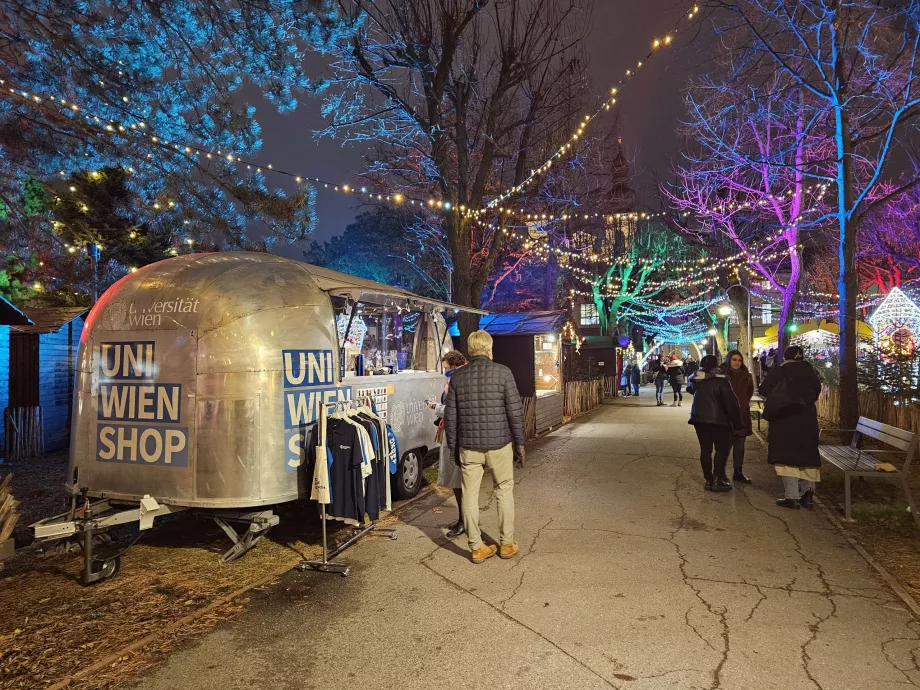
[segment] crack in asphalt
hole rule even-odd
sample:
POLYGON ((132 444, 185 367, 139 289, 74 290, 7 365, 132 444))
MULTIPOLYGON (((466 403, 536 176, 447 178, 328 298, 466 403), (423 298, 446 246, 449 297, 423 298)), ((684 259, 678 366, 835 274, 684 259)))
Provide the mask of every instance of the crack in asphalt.
POLYGON ((674 485, 673 494, 680 511, 680 515, 672 532, 669 540, 674 547, 679 561, 678 566, 684 583, 711 615, 717 619, 721 628, 722 650, 716 649, 714 645, 698 631, 689 618, 692 607, 684 614, 684 621, 694 632, 703 641, 721 657, 716 667, 712 672, 713 682, 709 690, 719 690, 722 686, 721 672, 727 662, 731 649, 731 643, 726 608, 715 609, 702 594, 701 590, 692 584, 692 579, 687 572, 688 563, 687 558, 677 540, 677 534, 683 530, 683 524, 689 517, 686 507, 680 495, 681 484, 686 472, 685 468, 676 476, 674 485))
MULTIPOLYGON (((441 547, 440 545, 419 561, 422 566, 452 587, 476 599, 487 606, 512 623, 521 627, 532 633, 563 654, 575 663, 597 678, 609 687, 615 690, 623 690, 554 641, 539 631, 507 613, 502 609, 470 590, 455 582, 432 567, 430 561, 441 547)), ((523 583, 523 572, 518 587, 523 583)))
POLYGON ((780 523, 783 529, 793 543, 794 549, 804 563, 814 569, 814 573, 823 588, 821 592, 830 607, 830 612, 825 616, 814 616, 818 619, 809 625, 810 635, 808 640, 801 645, 801 655, 802 667, 806 676, 818 690, 824 690, 813 674, 810 665, 812 658, 807 649, 816 641, 822 625, 837 616, 838 609, 833 589, 828 581, 822 565, 808 557, 801 542, 796 534, 794 534, 788 522, 781 517, 755 505, 747 493, 741 492, 750 507, 754 510, 780 523))
POLYGON ((541 536, 543 531, 547 529, 554 519, 550 518, 548 522, 540 528, 535 533, 530 545, 525 553, 519 557, 510 569, 513 570, 520 566, 523 561, 534 552, 537 542, 541 536))

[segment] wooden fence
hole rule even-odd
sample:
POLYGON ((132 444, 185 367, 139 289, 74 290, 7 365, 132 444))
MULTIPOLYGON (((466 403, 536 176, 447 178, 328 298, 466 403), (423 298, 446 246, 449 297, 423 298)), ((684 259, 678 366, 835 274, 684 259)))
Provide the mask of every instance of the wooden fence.
POLYGON ((5 431, 5 457, 10 460, 29 459, 44 456, 43 417, 41 407, 12 407, 6 409, 4 417, 5 431))
MULTIPOLYGON (((869 391, 859 391, 859 409, 860 415, 877 421, 909 431, 920 434, 920 406, 916 405, 895 404, 897 399, 881 392, 869 391)), ((819 417, 835 424, 839 418, 840 400, 839 389, 835 386, 824 386, 816 404, 819 417)))
POLYGON ((536 397, 522 397, 524 425, 525 440, 530 440, 536 437, 536 397))
POLYGON ((574 417, 584 413, 602 404, 605 397, 606 387, 606 381, 600 379, 591 381, 568 381, 565 385, 564 416, 569 417, 574 417))

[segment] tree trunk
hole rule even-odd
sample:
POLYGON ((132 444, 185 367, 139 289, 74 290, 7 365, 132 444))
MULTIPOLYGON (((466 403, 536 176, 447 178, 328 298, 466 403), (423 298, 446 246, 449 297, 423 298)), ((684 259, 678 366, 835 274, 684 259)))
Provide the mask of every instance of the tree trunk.
POLYGON ((797 284, 791 280, 782 294, 783 302, 778 322, 777 343, 776 363, 781 364, 783 360, 783 355, 786 348, 789 344, 791 337, 789 327, 794 321, 795 305, 797 293, 797 284))
POLYGON ((854 182, 853 143, 849 120, 845 57, 843 44, 844 38, 842 9, 838 7, 835 24, 834 49, 834 63, 836 90, 834 97, 837 152, 836 179, 838 197, 839 269, 838 282, 839 300, 840 394, 839 425, 841 429, 854 429, 859 416, 856 328, 858 280, 855 263, 858 222, 854 207, 854 182))

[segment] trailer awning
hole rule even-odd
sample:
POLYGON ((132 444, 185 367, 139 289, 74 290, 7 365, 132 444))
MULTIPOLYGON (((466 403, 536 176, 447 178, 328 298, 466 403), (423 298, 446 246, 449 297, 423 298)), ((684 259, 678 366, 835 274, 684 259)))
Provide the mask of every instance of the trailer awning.
MULTIPOLYGON (((503 313, 495 313, 489 314, 480 319, 479 328, 494 336, 515 335, 542 335, 559 332, 566 317, 565 311, 533 311, 531 312, 503 313)), ((459 327, 455 322, 450 328, 450 334, 454 337, 459 335, 459 327)))
POLYGON ((331 295, 346 295, 356 301, 386 306, 391 304, 405 308, 424 306, 440 311, 463 311, 485 315, 490 313, 480 309, 457 305, 421 296, 399 288, 309 264, 304 265, 321 289, 331 295))

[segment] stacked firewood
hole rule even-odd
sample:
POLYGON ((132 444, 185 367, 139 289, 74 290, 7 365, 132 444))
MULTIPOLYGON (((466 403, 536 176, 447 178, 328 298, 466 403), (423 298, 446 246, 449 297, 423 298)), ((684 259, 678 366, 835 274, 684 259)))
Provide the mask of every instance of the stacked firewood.
POLYGON ((12 475, 10 472, 0 483, 0 543, 9 539, 18 520, 19 516, 18 510, 19 502, 14 500, 10 487, 12 475))

